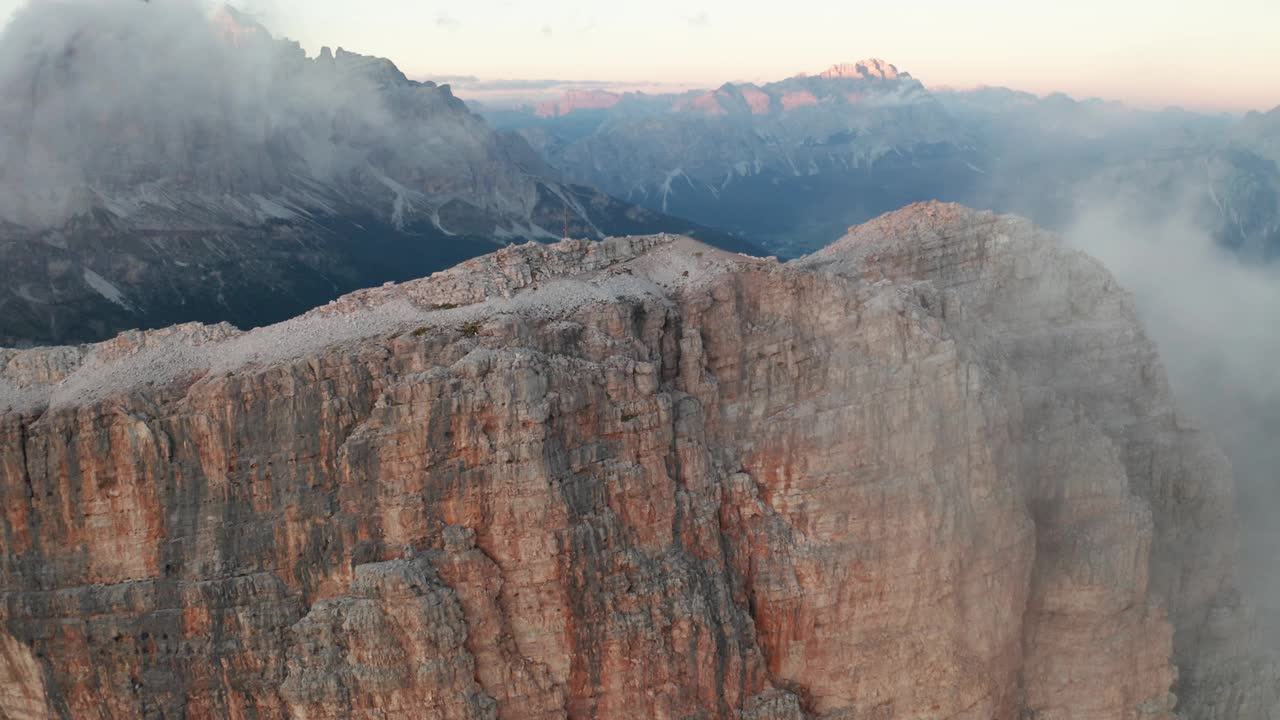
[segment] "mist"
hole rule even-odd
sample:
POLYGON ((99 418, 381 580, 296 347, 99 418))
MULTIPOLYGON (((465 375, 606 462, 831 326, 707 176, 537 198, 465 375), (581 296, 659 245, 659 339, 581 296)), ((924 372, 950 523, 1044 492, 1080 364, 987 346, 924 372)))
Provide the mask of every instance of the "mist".
POLYGON ((1205 191, 1189 182, 1163 217, 1155 217, 1124 195, 1083 194, 1076 203, 1077 214, 1064 236, 1070 244, 1102 260, 1126 288, 1133 291, 1146 328, 1159 349, 1184 420, 1210 431, 1227 453, 1234 468, 1243 527, 1242 582, 1267 620, 1268 642, 1274 649, 1280 639, 1275 621, 1280 615, 1280 528, 1274 519, 1280 510, 1280 354, 1280 267, 1249 261, 1220 244, 1195 216, 1193 199, 1205 191))
MULTIPOLYGON (((1061 95, 1043 99, 998 89, 940 96, 955 118, 985 145, 989 174, 973 190, 975 204, 1025 216, 1061 234, 1068 244, 1099 259, 1134 296, 1145 328, 1158 349, 1178 405, 1180 421, 1208 431, 1227 454, 1234 471, 1242 530, 1241 583, 1265 621, 1267 645, 1280 650, 1280 525, 1274 520, 1280 509, 1280 265, 1277 261, 1276 169, 1264 143, 1243 133, 1248 124, 1224 117, 1174 111, 1150 112, 1094 101, 1075 102, 1061 95)), ((1268 131, 1261 117, 1253 119, 1255 136, 1268 131)))
POLYGON ((225 42, 208 18, 208 8, 194 1, 145 3, 137 0, 47 0, 22 7, 0 37, 0 89, 8 100, 0 111, 2 178, 6 191, 0 213, 25 224, 54 224, 82 209, 91 188, 129 185, 168 176, 193 179, 200 186, 227 187, 238 182, 250 190, 264 189, 288 164, 252 151, 287 121, 285 104, 271 101, 275 59, 269 44, 225 42))
POLYGON ((145 203, 166 203, 165 193, 182 193, 185 201, 201 203, 227 197, 271 196, 302 178, 322 183, 358 181, 389 195, 405 188, 424 194, 463 196, 481 206, 528 202, 532 191, 519 183, 496 187, 489 168, 501 154, 485 125, 444 89, 410 81, 388 61, 340 52, 309 57, 296 42, 278 39, 247 15, 199 0, 41 0, 22 7, 0 35, 0 91, 7 100, 0 108, 0 219, 31 227, 51 227, 100 206, 122 215, 145 203))

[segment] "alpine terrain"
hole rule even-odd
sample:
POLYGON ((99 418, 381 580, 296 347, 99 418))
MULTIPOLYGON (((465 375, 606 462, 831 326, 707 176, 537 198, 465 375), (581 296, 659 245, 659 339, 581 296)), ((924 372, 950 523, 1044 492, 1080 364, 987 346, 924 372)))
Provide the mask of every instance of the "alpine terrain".
POLYGON ((1262 720, 1276 716, 1277 667, 1255 647, 1249 609, 1238 591, 1231 468, 1208 435, 1182 418, 1127 293, 1094 261, 1023 220, 929 203, 863 224, 824 251, 787 265, 725 252, 673 235, 509 247, 424 280, 355 293, 289 322, 248 332, 204 324, 125 334, 102 344, 0 354, 0 492, 3 528, 0 716, 19 718, 874 718, 1262 720))

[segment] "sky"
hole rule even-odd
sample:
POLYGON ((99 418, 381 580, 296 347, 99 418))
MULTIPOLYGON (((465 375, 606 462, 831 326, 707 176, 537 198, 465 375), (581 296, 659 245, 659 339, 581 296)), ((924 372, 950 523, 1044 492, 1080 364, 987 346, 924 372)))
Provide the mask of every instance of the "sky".
MULTIPOLYGON (((412 77, 474 76, 483 79, 546 79, 715 86, 727 81, 770 81, 801 73, 815 73, 834 63, 879 56, 933 87, 1006 86, 1043 94, 1059 90, 1077 97, 1104 97, 1146 107, 1171 105, 1218 110, 1269 109, 1280 104, 1280 51, 1273 40, 1280 23, 1279 0, 921 0, 744 2, 740 0, 648 0, 644 2, 603 2, 596 0, 242 0, 234 5, 253 14, 274 32, 298 40, 312 53, 327 45, 390 58, 412 77)), ((0 16, 7 17, 24 0, 0 0, 0 16)))

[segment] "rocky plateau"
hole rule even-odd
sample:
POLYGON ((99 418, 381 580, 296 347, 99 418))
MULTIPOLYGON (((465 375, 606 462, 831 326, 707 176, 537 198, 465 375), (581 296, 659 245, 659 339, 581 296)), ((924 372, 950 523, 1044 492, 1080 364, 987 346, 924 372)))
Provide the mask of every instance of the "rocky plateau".
POLYGON ((512 246, 416 281, 356 292, 285 323, 243 332, 222 324, 125 333, 103 344, 0 351, 0 718, 588 719, 607 718, 1070 720, 1262 720, 1276 716, 1276 667, 1256 647, 1249 605, 1238 590, 1232 470, 1210 436, 1180 412, 1129 296, 1099 263, 1020 219, 931 202, 861 224, 827 249, 787 264, 730 253, 673 234, 512 246))

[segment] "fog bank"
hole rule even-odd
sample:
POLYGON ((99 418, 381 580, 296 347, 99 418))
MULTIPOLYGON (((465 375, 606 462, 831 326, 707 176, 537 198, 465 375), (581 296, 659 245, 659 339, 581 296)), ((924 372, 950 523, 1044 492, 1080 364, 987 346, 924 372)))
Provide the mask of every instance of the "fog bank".
POLYGON ((1280 318, 1280 267, 1264 264, 1251 264, 1218 244, 1180 209, 1157 220, 1114 200, 1092 197, 1077 206, 1091 208, 1078 216, 1066 235, 1070 243, 1102 260, 1127 288, 1134 293, 1146 327, 1159 348, 1177 399, 1195 422, 1214 433, 1234 465, 1243 524, 1244 565, 1241 579, 1266 614, 1280 614, 1280 525, 1274 521, 1280 510, 1280 318))

